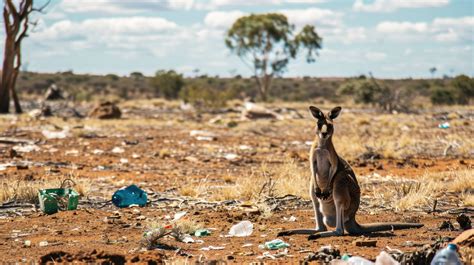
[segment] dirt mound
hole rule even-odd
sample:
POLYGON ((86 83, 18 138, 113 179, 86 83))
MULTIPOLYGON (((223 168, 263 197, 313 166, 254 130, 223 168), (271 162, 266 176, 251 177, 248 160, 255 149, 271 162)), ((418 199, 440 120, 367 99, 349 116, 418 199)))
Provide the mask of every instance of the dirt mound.
POLYGON ((97 106, 90 112, 89 117, 93 118, 104 119, 119 119, 121 116, 121 112, 120 110, 114 103, 110 102, 104 102, 102 103, 101 103, 97 106))

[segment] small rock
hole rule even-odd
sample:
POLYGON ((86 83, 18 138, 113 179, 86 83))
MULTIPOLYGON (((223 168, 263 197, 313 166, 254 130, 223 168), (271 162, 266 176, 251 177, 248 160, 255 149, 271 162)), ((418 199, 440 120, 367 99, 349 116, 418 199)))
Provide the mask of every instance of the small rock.
POLYGON ((42 241, 40 242, 39 243, 39 247, 45 247, 49 245, 50 244, 46 241, 42 241))
POLYGON ((144 220, 148 217, 142 215, 137 217, 136 216, 136 220, 140 220, 138 221, 144 220))
POLYGON ((90 112, 89 117, 93 118, 104 119, 118 119, 121 117, 121 113, 122 114, 120 110, 114 103, 108 101, 99 104, 90 112))
POLYGON ((24 246, 27 247, 31 247, 31 241, 29 240, 25 240, 24 242, 24 246))
POLYGON ((377 241, 378 240, 365 240, 359 239, 352 242, 352 244, 356 246, 363 247, 376 247, 377 241))
POLYGON ((462 230, 467 230, 472 228, 472 226, 470 218, 466 215, 462 213, 458 216, 457 216, 456 220, 459 224, 462 230))

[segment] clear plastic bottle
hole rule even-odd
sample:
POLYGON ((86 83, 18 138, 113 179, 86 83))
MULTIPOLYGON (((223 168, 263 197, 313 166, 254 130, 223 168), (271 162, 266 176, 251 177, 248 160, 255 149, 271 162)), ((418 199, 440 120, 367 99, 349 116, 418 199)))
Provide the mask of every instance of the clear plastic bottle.
POLYGON ((454 244, 448 244, 448 246, 447 247, 443 249, 438 251, 435 256, 431 262, 431 265, 462 265, 462 263, 457 252, 457 246, 454 244))

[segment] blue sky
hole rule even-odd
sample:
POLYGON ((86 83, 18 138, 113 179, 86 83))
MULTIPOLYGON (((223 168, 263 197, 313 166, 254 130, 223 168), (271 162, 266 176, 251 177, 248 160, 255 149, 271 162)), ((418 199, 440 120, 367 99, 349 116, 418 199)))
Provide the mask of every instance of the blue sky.
POLYGON ((370 72, 381 78, 430 77, 428 69, 433 66, 438 68, 437 76, 462 74, 474 75, 474 54, 473 49, 474 37, 474 9, 472 0, 250 0, 99 0, 52 0, 46 14, 36 15, 39 24, 24 42, 24 68, 30 71, 51 72, 70 70, 79 73, 114 73, 127 76, 130 72, 139 71, 151 76, 157 69, 174 69, 187 75, 194 75, 193 70, 198 68, 200 74, 227 76, 237 74, 248 76, 252 73, 235 55, 231 54, 224 44, 225 31, 238 17, 252 13, 278 12, 285 13, 297 29, 307 24, 315 25, 317 32, 323 37, 323 48, 315 63, 307 64, 302 57, 292 62, 284 76, 353 76, 370 72))

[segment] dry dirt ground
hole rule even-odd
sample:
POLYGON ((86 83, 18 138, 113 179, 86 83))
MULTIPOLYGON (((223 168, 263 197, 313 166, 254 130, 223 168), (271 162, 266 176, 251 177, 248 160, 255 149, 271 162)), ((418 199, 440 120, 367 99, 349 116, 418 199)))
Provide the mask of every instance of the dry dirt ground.
POLYGON ((472 219, 474 202, 474 144, 473 109, 449 110, 432 110, 419 114, 378 114, 358 108, 346 109, 337 121, 334 141, 337 150, 354 168, 362 188, 362 201, 358 217, 358 222, 421 222, 424 228, 383 233, 362 237, 347 236, 308 241, 305 236, 282 237, 290 246, 287 253, 276 258, 262 257, 264 252, 276 255, 283 250, 261 250, 258 245, 275 238, 282 229, 315 226, 307 189, 309 173, 307 158, 310 142, 314 136, 314 123, 307 114, 304 104, 289 104, 304 116, 298 120, 290 111, 281 110, 284 120, 241 121, 239 113, 231 112, 194 114, 183 112, 173 104, 156 101, 122 102, 123 117, 118 120, 105 120, 66 118, 32 118, 28 115, 0 117, 0 136, 33 141, 20 143, 0 141, 0 177, 2 188, 0 195, 0 261, 5 262, 110 261, 115 263, 152 261, 174 263, 202 261, 296 263, 304 260, 323 246, 331 246, 343 253, 374 259, 381 250, 397 249, 404 252, 419 250, 423 245, 442 240, 448 241, 461 233, 455 219, 462 211, 472 219), (180 221, 211 230, 212 235, 195 239, 204 242, 182 243, 170 237, 163 238, 158 248, 146 249, 142 245, 143 234, 151 225, 170 224, 174 213, 188 212, 180 221), (77 210, 45 215, 35 205, 37 188, 58 187, 64 178, 72 178, 82 196, 77 210), (130 184, 135 184, 147 191, 150 203, 147 207, 118 209, 109 202, 114 190, 130 184), (254 233, 246 238, 226 237, 231 226, 243 220, 250 220, 254 225, 254 233), (359 247, 351 243, 358 239, 377 240, 376 247, 359 247), (48 139, 45 135, 49 131, 64 132, 65 139, 48 139), (443 220, 454 223, 454 231, 438 229, 443 220), (450 129, 438 129, 438 124, 449 121, 450 129), (201 250, 207 246, 224 247, 219 250, 201 250), (296 222, 287 221, 290 216, 296 217, 296 222), (49 242, 47 246, 40 246, 43 241, 49 242), (30 241, 32 246, 25 246, 25 241, 30 241))

